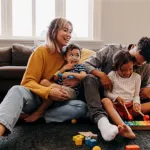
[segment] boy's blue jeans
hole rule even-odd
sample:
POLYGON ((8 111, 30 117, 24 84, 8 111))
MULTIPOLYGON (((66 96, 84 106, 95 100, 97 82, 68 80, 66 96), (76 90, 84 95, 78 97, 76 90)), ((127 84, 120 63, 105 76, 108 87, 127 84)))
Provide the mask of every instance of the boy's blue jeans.
MULTIPOLYGON (((42 102, 41 98, 32 92, 28 89, 22 86, 16 85, 18 86, 13 86, 8 92, 4 99, 0 105, 0 123, 4 125, 8 130, 12 131, 12 130, 16 123, 19 118, 19 117, 22 112, 26 113, 30 113, 29 114, 33 112, 40 106, 42 102)), ((46 110, 44 117, 47 123, 52 122, 61 122, 75 118, 77 118, 85 116, 87 112, 87 107, 85 103, 83 101, 79 100, 68 100, 70 101, 58 102, 55 103, 46 110)))

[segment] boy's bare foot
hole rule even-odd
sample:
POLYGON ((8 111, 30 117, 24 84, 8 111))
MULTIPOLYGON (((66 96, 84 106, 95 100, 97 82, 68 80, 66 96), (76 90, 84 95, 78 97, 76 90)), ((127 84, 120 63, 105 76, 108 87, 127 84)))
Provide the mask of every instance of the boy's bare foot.
POLYGON ((133 132, 131 128, 125 124, 121 125, 118 125, 118 129, 120 134, 121 135, 126 138, 133 139, 137 138, 136 137, 136 136, 133 132))
POLYGON ((4 125, 0 124, 0 136, 2 136, 6 130, 6 127, 4 125))
POLYGON ((34 122, 40 118, 43 117, 43 110, 42 112, 40 111, 35 111, 35 112, 24 119, 26 122, 34 122))

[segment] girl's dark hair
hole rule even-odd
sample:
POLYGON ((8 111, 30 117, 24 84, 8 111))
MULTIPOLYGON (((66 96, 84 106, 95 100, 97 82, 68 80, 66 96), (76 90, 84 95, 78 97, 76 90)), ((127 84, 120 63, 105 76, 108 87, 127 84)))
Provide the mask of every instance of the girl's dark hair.
POLYGON ((67 53, 70 49, 72 51, 74 49, 78 49, 80 52, 81 55, 81 49, 79 45, 71 43, 71 44, 68 45, 63 47, 62 52, 65 57, 67 53))
POLYGON ((131 55, 128 51, 122 50, 118 51, 113 57, 113 70, 118 70, 118 68, 125 64, 126 64, 131 61, 134 63, 135 59, 132 55, 131 57, 131 55))

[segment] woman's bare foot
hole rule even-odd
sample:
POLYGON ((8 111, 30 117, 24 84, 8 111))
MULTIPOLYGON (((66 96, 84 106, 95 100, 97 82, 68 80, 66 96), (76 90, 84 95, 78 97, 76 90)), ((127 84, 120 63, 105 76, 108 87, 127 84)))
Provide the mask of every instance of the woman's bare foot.
POLYGON ((136 136, 133 132, 131 128, 125 124, 121 125, 118 125, 118 129, 120 134, 121 135, 126 138, 133 139, 137 138, 136 137, 136 136))
POLYGON ((0 136, 2 136, 6 130, 6 127, 4 125, 0 124, 0 136))
POLYGON ((26 122, 34 122, 40 118, 43 117, 43 113, 45 112, 41 111, 35 111, 35 112, 24 119, 26 122))

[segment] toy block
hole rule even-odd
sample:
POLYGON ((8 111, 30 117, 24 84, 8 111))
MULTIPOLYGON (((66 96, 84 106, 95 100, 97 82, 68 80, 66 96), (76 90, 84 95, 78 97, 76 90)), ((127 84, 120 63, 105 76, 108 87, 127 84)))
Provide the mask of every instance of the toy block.
POLYGON ((77 139, 81 139, 83 141, 84 140, 84 136, 82 135, 77 135, 73 136, 73 141, 75 141, 77 139))
POLYGON ((85 145, 89 146, 88 145, 88 144, 91 139, 90 137, 85 137, 85 145))
POLYGON ((78 146, 82 145, 83 141, 82 139, 77 137, 75 140, 75 144, 78 146))
POLYGON ((90 141, 89 139, 88 145, 91 147, 93 147, 97 145, 98 144, 97 141, 98 140, 92 139, 90 141))
POLYGON ((140 150, 140 147, 137 145, 126 145, 125 150, 140 150))
POLYGON ((98 135, 97 134, 93 134, 93 133, 89 131, 87 132, 77 132, 80 134, 86 137, 90 137, 96 139, 97 141, 98 135))

